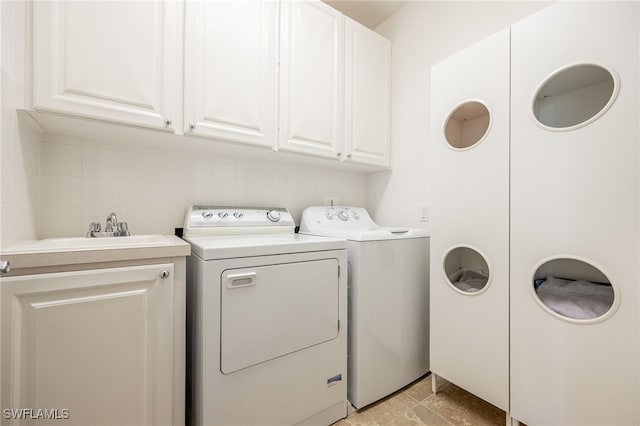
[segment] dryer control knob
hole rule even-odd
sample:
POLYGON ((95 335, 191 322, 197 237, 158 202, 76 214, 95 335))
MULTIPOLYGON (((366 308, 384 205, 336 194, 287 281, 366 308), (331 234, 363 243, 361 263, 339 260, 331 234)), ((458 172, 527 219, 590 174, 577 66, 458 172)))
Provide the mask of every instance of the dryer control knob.
POLYGON ((276 210, 269 210, 267 213, 267 218, 272 222, 278 222, 280 219, 280 212, 276 210))
POLYGON ((213 215, 213 213, 209 211, 206 211, 202 213, 202 217, 205 219, 211 219, 213 215))
POLYGON ((347 221, 349 218, 348 212, 345 210, 343 210, 339 212, 338 215, 339 218, 344 221, 347 221))
POLYGON ((237 219, 240 219, 245 215, 241 212, 234 212, 233 216, 237 219))
POLYGON ((228 212, 227 212, 222 211, 218 213, 218 217, 222 219, 226 219, 228 216, 228 212))

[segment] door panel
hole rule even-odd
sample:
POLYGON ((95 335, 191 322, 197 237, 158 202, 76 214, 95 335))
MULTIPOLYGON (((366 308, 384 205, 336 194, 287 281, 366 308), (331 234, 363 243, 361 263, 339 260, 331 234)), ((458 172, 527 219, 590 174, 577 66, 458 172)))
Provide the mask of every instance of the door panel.
POLYGON ((118 122, 171 129, 176 118, 176 105, 178 85, 178 45, 179 2, 148 1, 144 2, 119 2, 57 1, 57 2, 34 2, 34 108, 78 115, 118 122))
POLYGON ((343 141, 344 51, 344 18, 339 12, 320 2, 283 2, 281 17, 280 88, 279 149, 299 152, 328 157, 337 157, 343 141))
POLYGON ((226 374, 324 342, 334 339, 338 333, 338 282, 338 259, 320 260, 227 270, 221 276, 221 371, 226 374))
POLYGON ((277 102, 276 98, 277 42, 277 2, 263 1, 195 1, 186 3, 185 100, 185 133, 205 136, 269 147, 276 146, 276 124, 277 102))

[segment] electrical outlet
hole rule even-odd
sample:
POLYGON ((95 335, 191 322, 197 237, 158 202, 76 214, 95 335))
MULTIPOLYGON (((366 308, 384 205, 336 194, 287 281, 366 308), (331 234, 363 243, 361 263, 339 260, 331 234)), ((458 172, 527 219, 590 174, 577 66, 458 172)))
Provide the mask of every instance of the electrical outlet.
POLYGON ((420 211, 420 222, 427 222, 430 220, 430 216, 429 207, 427 206, 421 206, 420 211))
POLYGON ((324 205, 327 206, 335 206, 339 205, 338 198, 334 196, 325 196, 324 199, 324 205))

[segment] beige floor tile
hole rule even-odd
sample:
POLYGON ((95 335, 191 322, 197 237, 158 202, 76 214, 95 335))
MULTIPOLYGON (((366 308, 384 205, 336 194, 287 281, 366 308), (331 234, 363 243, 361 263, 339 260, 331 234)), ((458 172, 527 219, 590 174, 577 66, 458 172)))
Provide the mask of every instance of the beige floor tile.
MULTIPOLYGON (((417 404, 412 398, 402 393, 397 393, 380 401, 355 412, 346 419, 348 425, 356 426, 365 425, 381 425, 389 425, 403 415, 417 404)), ((397 423, 399 426, 403 423, 397 423)), ((405 424, 413 424, 411 423, 404 423, 405 424)))
POLYGON ((505 422, 505 412, 458 387, 445 381, 439 386, 438 394, 434 395, 431 391, 431 375, 411 384, 392 395, 353 413, 346 418, 334 424, 333 426, 483 426, 490 425, 503 426, 505 422))
POLYGON ((438 393, 427 398, 421 404, 448 421, 454 425, 467 426, 496 425, 504 425, 506 421, 506 413, 496 407, 452 384, 443 387, 438 393))
POLYGON ((413 410, 420 419, 422 423, 427 426, 452 426, 452 424, 421 404, 413 408, 413 410))
POLYGON ((403 389, 403 392, 419 402, 421 402, 428 397, 432 395, 432 384, 431 386, 432 375, 428 376, 420 379, 409 385, 403 389))

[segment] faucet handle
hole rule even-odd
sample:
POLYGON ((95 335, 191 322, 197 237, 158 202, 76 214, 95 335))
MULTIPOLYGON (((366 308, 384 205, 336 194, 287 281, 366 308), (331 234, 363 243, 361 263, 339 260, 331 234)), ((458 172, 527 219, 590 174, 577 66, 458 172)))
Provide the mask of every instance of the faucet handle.
POLYGON ((119 223, 118 224, 118 234, 121 236, 130 236, 130 233, 128 229, 128 225, 127 222, 121 222, 119 223))
POLYGON ((86 236, 87 238, 91 238, 96 236, 95 234, 100 232, 101 230, 101 224, 96 222, 92 222, 89 226, 89 231, 86 236))

